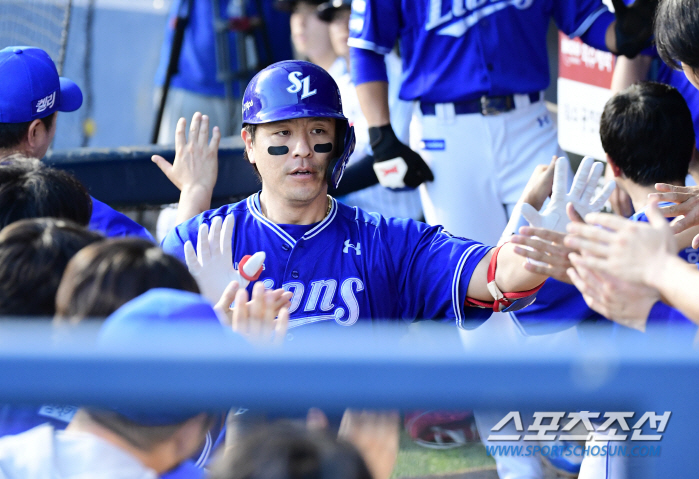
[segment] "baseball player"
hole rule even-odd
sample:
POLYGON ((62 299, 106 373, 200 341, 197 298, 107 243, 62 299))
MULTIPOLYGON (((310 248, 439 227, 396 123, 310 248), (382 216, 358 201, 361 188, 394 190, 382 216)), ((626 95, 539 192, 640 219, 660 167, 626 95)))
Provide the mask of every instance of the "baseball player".
MULTIPOLYGON (((343 113, 338 87, 327 72, 318 66, 302 61, 278 62, 262 71, 248 84, 243 101, 245 155, 261 177, 262 190, 243 201, 203 213, 176 227, 163 241, 164 250, 184 259, 186 245, 190 263, 195 247, 205 255, 220 256, 220 242, 208 240, 208 228, 216 218, 225 218, 223 238, 232 228, 232 261, 236 263, 249 251, 265 251, 265 267, 258 279, 268 288, 282 288, 292 292, 289 328, 320 322, 333 322, 343 326, 351 326, 361 319, 401 319, 446 318, 465 328, 469 319, 485 319, 494 311, 520 308, 530 303, 546 277, 525 271, 509 243, 496 249, 468 239, 454 236, 439 226, 429 226, 412 220, 387 218, 341 204, 326 194, 329 182, 337 186, 354 147, 354 132, 343 113)), ((209 262, 213 268, 232 270, 236 266, 227 258, 209 262)))
POLYGON ((420 188, 423 207, 427 223, 443 225, 455 234, 490 243, 496 242, 512 209, 536 165, 548 163, 552 155, 560 155, 556 130, 543 101, 542 92, 549 84, 546 38, 551 17, 560 30, 599 49, 633 57, 644 47, 650 34, 654 0, 639 0, 629 9, 620 1, 615 0, 616 19, 599 0, 562 1, 506 0, 485 1, 457 0, 360 0, 353 3, 349 40, 354 81, 362 108, 368 121, 370 141, 376 158, 375 168, 383 185, 391 187, 412 186, 434 179, 420 188), (390 122, 387 105, 387 80, 383 58, 399 38, 403 61, 403 81, 400 94, 401 99, 417 101, 416 120, 420 125, 421 135, 412 139, 413 151, 397 139, 390 122))
MULTIPOLYGON (((0 49, 0 159, 19 153, 28 157, 41 159, 45 155, 55 136, 58 111, 69 112, 77 110, 82 105, 82 93, 78 85, 68 79, 59 76, 55 65, 47 53, 40 49, 33 47, 16 46, 0 49)), ((108 236, 140 236, 153 242, 153 238, 147 230, 114 209, 92 197, 92 215, 89 226, 91 230, 98 231, 108 236)))
MULTIPOLYGON (((377 183, 367 188, 338 198, 342 202, 352 206, 357 206, 369 212, 376 212, 386 217, 421 219, 423 215, 418 190, 394 191, 385 188, 377 183)), ((366 157, 372 154, 369 143, 367 122, 361 110, 355 87, 348 68, 340 76, 333 76, 337 83, 343 100, 343 112, 355 129, 357 141, 354 154, 350 157, 349 165, 355 165, 359 161, 367 161, 366 157)), ((392 51, 386 56, 387 70, 389 77, 389 103, 392 124, 400 141, 409 142, 413 103, 399 100, 398 93, 401 85, 400 78, 402 74, 401 59, 392 51)), ((344 60, 351 70, 347 40, 349 33, 349 20, 351 0, 336 0, 321 4, 318 8, 318 17, 329 24, 330 41, 337 55, 344 60)), ((373 175, 370 168, 368 174, 373 175)), ((373 157, 367 160, 373 161, 373 157)))

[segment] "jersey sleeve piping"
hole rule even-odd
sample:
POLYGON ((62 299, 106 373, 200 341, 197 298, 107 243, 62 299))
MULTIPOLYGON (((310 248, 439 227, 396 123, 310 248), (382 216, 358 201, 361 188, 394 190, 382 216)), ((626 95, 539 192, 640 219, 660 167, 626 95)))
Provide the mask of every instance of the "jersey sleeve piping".
POLYGON ((363 49, 373 51, 379 54, 385 55, 391 52, 393 48, 388 48, 380 46, 372 42, 363 39, 350 37, 348 40, 348 45, 351 47, 363 49))
POLYGON ((474 244, 466 249, 459 260, 452 281, 452 303, 457 325, 461 329, 466 329, 464 323, 464 313, 463 311, 465 298, 461 299, 459 293, 460 287, 460 283, 463 271, 469 257, 476 252, 482 249, 482 244, 474 244))
POLYGON ((584 34, 597 19, 604 13, 608 11, 608 8, 604 5, 602 5, 585 19, 575 31, 569 34, 569 38, 579 37, 584 34))

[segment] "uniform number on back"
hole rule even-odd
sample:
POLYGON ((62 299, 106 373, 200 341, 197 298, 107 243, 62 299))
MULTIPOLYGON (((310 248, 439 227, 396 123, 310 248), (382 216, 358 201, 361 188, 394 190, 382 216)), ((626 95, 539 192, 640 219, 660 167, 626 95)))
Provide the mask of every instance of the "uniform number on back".
POLYGON ((300 72, 292 72, 288 75, 288 79, 291 83, 291 86, 287 87, 287 91, 291 93, 297 93, 303 89, 301 99, 304 99, 313 95, 317 93, 316 89, 310 91, 310 76, 307 76, 299 80, 299 77, 303 74, 300 72))

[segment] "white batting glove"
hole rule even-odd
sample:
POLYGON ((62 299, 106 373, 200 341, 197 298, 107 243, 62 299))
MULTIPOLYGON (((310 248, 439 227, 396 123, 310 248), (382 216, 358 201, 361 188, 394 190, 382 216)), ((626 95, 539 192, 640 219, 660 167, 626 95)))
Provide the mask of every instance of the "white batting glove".
POLYGON ((522 204, 521 213, 531 226, 544 228, 565 234, 567 225, 570 221, 566 213, 566 203, 572 203, 576 211, 583 217, 588 213, 600 211, 610 196, 615 187, 615 182, 611 181, 606 184, 601 192, 592 199, 598 182, 604 170, 604 165, 600 163, 595 163, 591 157, 584 157, 575 175, 570 192, 566 193, 567 175, 567 159, 562 157, 556 160, 552 193, 549 204, 540 212, 527 203, 522 204))
POLYGON ((198 232, 197 252, 190 241, 185 242, 184 251, 187 267, 196 280, 203 295, 214 304, 218 302, 227 286, 233 281, 237 281, 241 289, 246 288, 250 281, 246 278, 256 278, 261 271, 266 256, 264 252, 258 252, 247 259, 242 266, 244 275, 233 267, 232 248, 232 236, 234 221, 232 215, 228 215, 222 225, 221 217, 215 217, 211 223, 211 229, 205 224, 201 225, 198 232))

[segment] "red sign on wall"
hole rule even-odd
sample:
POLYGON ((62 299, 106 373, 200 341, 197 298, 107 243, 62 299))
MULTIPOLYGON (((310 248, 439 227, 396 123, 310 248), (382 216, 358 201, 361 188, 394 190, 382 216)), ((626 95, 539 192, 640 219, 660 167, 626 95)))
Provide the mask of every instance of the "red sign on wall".
POLYGON ((559 32, 559 77, 574 80, 580 82, 605 88, 610 87, 615 60, 615 56, 611 53, 598 50, 585 44, 578 38, 571 39, 559 32))

